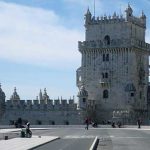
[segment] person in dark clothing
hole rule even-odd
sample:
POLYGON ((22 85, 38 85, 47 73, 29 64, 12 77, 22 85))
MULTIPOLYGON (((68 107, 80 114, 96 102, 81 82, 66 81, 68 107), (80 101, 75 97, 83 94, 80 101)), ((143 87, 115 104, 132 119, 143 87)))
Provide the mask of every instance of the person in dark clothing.
POLYGON ((32 133, 30 129, 30 122, 27 122, 26 127, 26 137, 32 137, 32 133))
POLYGON ((89 124, 89 119, 87 117, 85 121, 86 127, 84 128, 88 130, 89 124))
POLYGON ((139 119, 137 120, 138 128, 141 128, 141 120, 139 119))
POLYGON ((115 123, 116 122, 112 122, 112 127, 115 128, 116 128, 115 123))

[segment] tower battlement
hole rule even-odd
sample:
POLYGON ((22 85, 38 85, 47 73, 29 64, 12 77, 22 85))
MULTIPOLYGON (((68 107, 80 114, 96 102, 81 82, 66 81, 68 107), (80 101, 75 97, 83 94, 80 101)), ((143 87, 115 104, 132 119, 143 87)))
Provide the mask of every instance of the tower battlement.
POLYGON ((110 16, 105 15, 103 16, 98 17, 100 16, 97 17, 93 16, 91 16, 91 19, 85 23, 85 27, 87 25, 101 24, 112 23, 122 22, 125 21, 125 17, 124 19, 122 15, 121 16, 117 15, 116 14, 115 12, 113 16, 108 15, 110 16))
POLYGON ((85 36, 85 41, 95 41, 99 40, 103 41, 108 41, 120 39, 128 39, 126 40, 134 39, 145 42, 145 38, 146 22, 146 17, 143 11, 140 17, 136 17, 133 15, 133 11, 130 5, 128 5, 128 8, 124 11, 126 12, 126 16, 125 17, 122 15, 117 15, 115 11, 112 16, 103 15, 105 16, 98 17, 92 16, 92 15, 89 9, 88 9, 86 14, 85 15, 85 27, 86 31, 85 36))
POLYGON ((38 99, 38 95, 35 100, 21 100, 19 94, 18 95, 17 91, 15 86, 14 91, 9 100, 5 101, 7 102, 4 101, 6 110, 31 110, 29 111, 36 110, 43 110, 47 111, 58 110, 75 110, 77 109, 77 105, 74 101, 74 97, 69 99, 69 100, 61 98, 62 99, 53 99, 55 100, 50 99, 47 93, 46 88, 44 89, 44 93, 40 90, 39 94, 39 98, 38 99))
POLYGON ((64 99, 60 100, 59 99, 53 100, 49 99, 49 101, 48 99, 46 104, 44 101, 43 99, 43 101, 41 100, 42 101, 36 100, 20 100, 14 103, 11 100, 7 100, 5 104, 6 106, 6 110, 18 110, 16 109, 23 110, 43 110, 47 111, 50 110, 48 111, 57 110, 75 110, 77 109, 77 105, 74 101, 74 99, 70 99, 68 100, 64 99))
POLYGON ((122 15, 118 15, 115 11, 114 13, 111 17, 111 15, 107 16, 106 14, 102 16, 97 16, 99 17, 92 16, 92 15, 89 9, 88 9, 86 14, 85 15, 85 27, 89 25, 95 25, 100 24, 98 25, 107 24, 113 24, 123 22, 130 22, 141 27, 146 28, 146 17, 143 11, 142 12, 141 16, 139 17, 133 16, 133 11, 130 5, 127 6, 129 7, 125 10, 126 14, 126 17, 125 17, 121 14, 122 15))

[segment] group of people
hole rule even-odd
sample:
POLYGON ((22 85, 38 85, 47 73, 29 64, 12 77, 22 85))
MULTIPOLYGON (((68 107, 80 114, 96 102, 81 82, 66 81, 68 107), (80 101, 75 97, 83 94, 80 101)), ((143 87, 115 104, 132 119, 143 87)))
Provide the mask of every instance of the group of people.
MULTIPOLYGON (((97 127, 98 126, 96 122, 90 122, 92 121, 88 118, 85 119, 85 125, 86 123, 85 129, 89 130, 87 129, 89 129, 89 124, 92 124, 93 127, 97 127)), ((120 128, 122 127, 122 125, 121 121, 118 121, 117 124, 115 124, 114 120, 111 124, 112 127, 115 128, 116 128, 116 125, 120 128)), ((141 128, 141 123, 142 123, 141 119, 138 119, 137 122, 138 128, 141 128)))

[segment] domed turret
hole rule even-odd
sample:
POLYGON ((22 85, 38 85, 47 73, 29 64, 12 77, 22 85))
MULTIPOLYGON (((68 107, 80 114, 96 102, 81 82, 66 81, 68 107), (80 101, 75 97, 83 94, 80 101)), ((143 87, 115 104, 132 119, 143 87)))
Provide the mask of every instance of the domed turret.
POLYGON ((15 86, 14 91, 10 99, 10 100, 15 101, 19 101, 20 99, 20 98, 17 92, 16 88, 15 86))
POLYGON ((78 98, 79 96, 84 97, 88 97, 88 92, 86 91, 84 86, 81 86, 81 87, 78 93, 78 98))
POLYGON ((46 104, 48 99, 49 101, 49 96, 47 94, 46 87, 44 90, 43 99, 45 102, 46 104))
POLYGON ((79 91, 77 97, 78 95, 79 101, 79 108, 82 109, 86 109, 87 105, 88 96, 88 92, 86 91, 84 86, 81 86, 80 90, 79 91))

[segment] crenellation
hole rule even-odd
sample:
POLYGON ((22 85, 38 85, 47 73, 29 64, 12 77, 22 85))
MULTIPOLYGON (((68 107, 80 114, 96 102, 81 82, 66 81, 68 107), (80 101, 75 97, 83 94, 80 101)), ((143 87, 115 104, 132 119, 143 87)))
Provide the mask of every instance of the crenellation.
POLYGON ((54 100, 50 99, 47 101, 47 105, 53 105, 53 101, 54 100))
POLYGON ((89 15, 86 15, 85 19, 86 37, 86 41, 90 41, 95 40, 93 41, 99 40, 103 40, 106 35, 107 35, 110 37, 110 41, 112 39, 123 39, 125 36, 125 39, 135 38, 138 40, 145 41, 145 37, 146 21, 146 17, 143 11, 142 14, 140 17, 136 17, 133 15, 133 11, 130 5, 128 8, 126 11, 126 17, 123 17, 123 15, 117 15, 115 11, 112 16, 109 15, 108 17, 106 14, 100 17, 98 17, 92 16, 91 12, 89 17, 89 15), (112 32, 113 31, 115 32, 112 32))
MULTIPOLYGON (((20 105, 23 106, 27 103, 26 102, 25 100, 20 100, 20 105)), ((8 101, 9 101, 9 100, 8 99, 8 101)))
POLYGON ((26 104, 29 106, 33 105, 32 104, 32 100, 26 100, 26 104))
POLYGON ((74 103, 74 99, 68 99, 70 100, 63 99, 61 100, 57 99, 53 100, 51 99, 50 101, 50 98, 47 102, 47 104, 45 104, 44 100, 20 100, 19 103, 14 103, 10 100, 7 100, 6 103, 5 102, 7 108, 11 109, 13 106, 13 109, 17 107, 18 105, 20 108, 21 109, 25 109, 23 108, 27 109, 34 108, 38 109, 51 108, 57 109, 70 107, 73 108, 71 107, 75 108, 76 104, 74 103))
POLYGON ((66 109, 70 108, 68 109, 72 110, 71 109, 75 110, 75 108, 77 108, 76 104, 74 103, 74 99, 70 99, 67 101, 66 99, 58 100, 60 99, 51 100, 53 99, 49 100, 51 99, 47 100, 47 104, 46 105, 44 100, 20 100, 18 104, 18 102, 15 102, 15 103, 10 100, 7 100, 6 103, 6 108, 12 109, 11 108, 15 109, 18 108, 19 105, 19 109, 23 109, 21 110, 25 109, 30 110, 30 109, 41 110, 39 109, 44 110, 44 109, 48 110, 46 109, 51 110, 66 109))
POLYGON ((68 105, 67 104, 67 100, 63 99, 61 101, 61 105, 64 106, 68 105))

